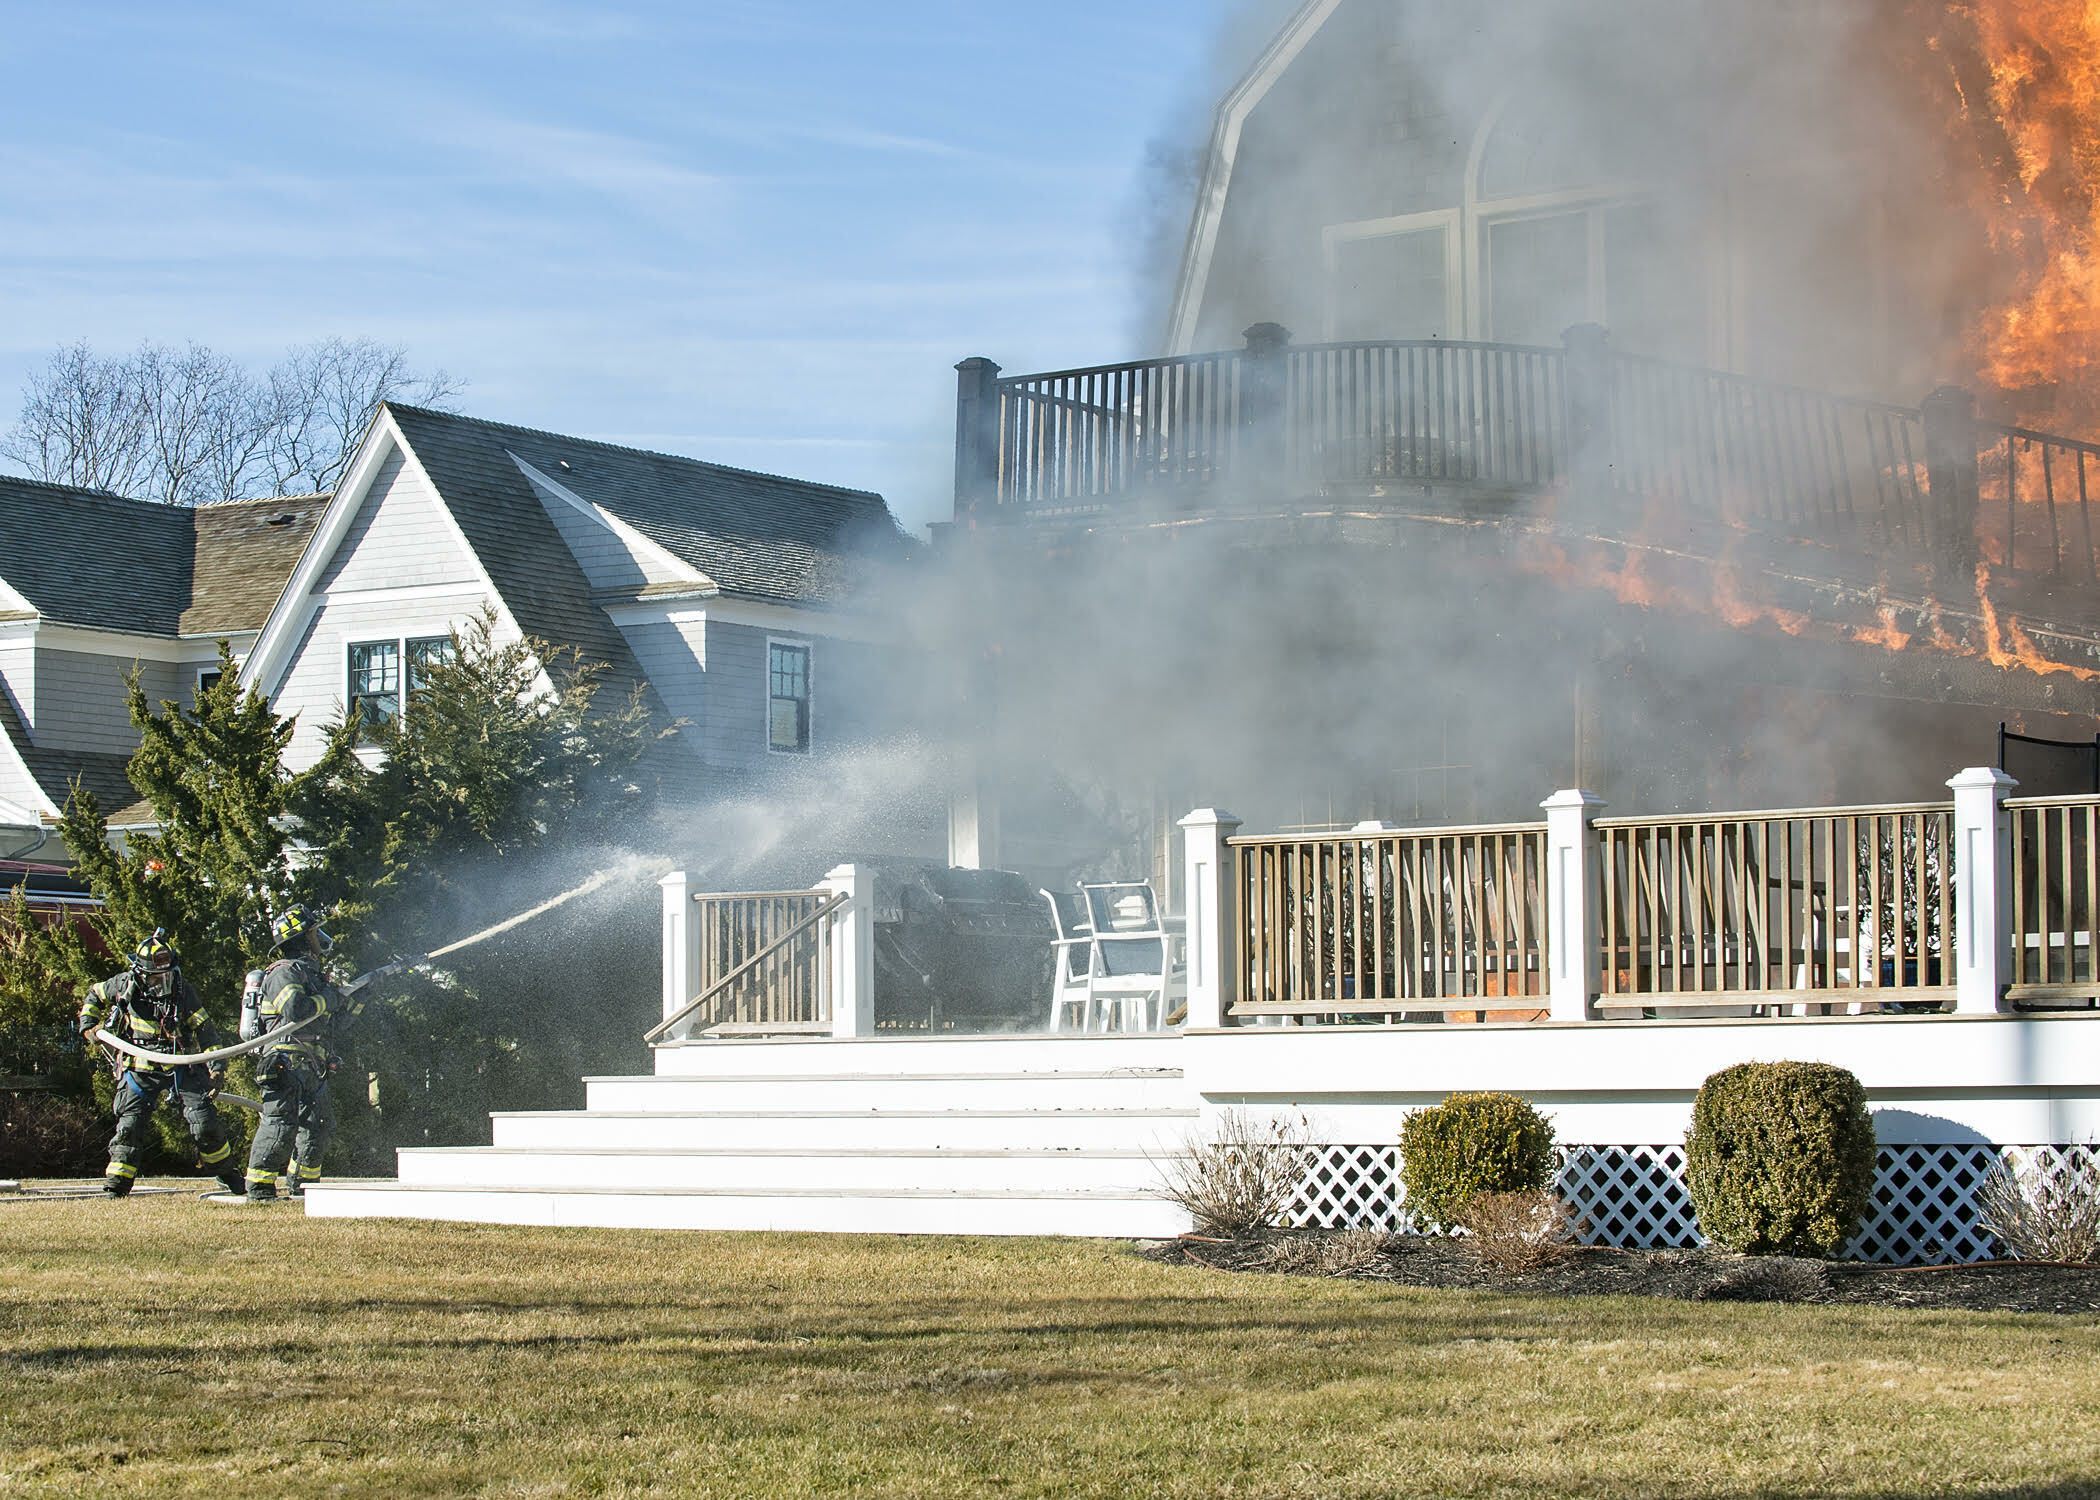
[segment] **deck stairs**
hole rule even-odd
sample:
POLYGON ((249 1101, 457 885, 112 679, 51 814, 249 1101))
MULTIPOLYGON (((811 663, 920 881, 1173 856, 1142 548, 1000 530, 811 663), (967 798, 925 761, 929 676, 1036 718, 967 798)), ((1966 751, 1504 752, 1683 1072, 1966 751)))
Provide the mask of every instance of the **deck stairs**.
POLYGON ((1189 1227, 1184 1211, 1156 1196, 1160 1164, 1198 1125, 1198 1100, 1182 1078, 1174 1037, 1100 1037, 711 1041, 659 1048, 654 1075, 588 1078, 585 1110, 495 1114, 491 1146, 401 1150, 396 1181, 329 1181, 307 1191, 307 1214, 317 1217, 394 1217, 519 1224, 878 1233, 1017 1234, 1148 1237, 1173 1235, 1189 1227))

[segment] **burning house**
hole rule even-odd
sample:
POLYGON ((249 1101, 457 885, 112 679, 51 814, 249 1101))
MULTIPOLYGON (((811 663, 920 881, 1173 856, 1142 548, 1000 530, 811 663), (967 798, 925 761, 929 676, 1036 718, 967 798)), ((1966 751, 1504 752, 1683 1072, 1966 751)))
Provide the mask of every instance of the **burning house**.
POLYGON ((914 932, 880 871, 842 864, 815 890, 727 895, 663 882, 664 1010, 649 1076, 591 1080, 586 1111, 497 1117, 491 1149, 402 1153, 400 1182, 317 1191, 308 1212, 619 1225, 1153 1235, 1187 1227, 1158 1194, 1158 1161, 1232 1107, 1316 1120, 1294 1222, 1399 1226, 1396 1131, 1406 1111, 1462 1088, 1524 1093, 1556 1120, 1562 1193, 1601 1242, 1697 1244, 1683 1173, 1685 1123, 1702 1078, 1749 1057, 1830 1061, 1858 1074, 1874 1103, 1881 1154, 1876 1206, 1846 1254, 1901 1262, 1989 1257, 1972 1192, 1997 1164, 2092 1167, 2100 1104, 2100 749, 2060 787, 2006 776, 1998 725, 2089 742, 2100 710, 2100 414, 2089 406, 2096 312, 2085 19, 2019 0, 1592 6, 1308 0, 1226 91, 1191 183, 1190 224, 1154 357, 1019 376, 980 356, 959 364, 955 510, 906 627, 960 657, 951 861, 1062 877, 1047 903, 1057 969, 1030 1034, 942 1030, 948 995, 889 1030, 883 943, 1013 931, 966 902, 914 932), (1160 1007, 1097 1026, 1105 945, 1155 944, 1160 1007), (1164 908, 1093 901, 1067 926, 1070 875, 1150 877, 1164 908))
POLYGON ((1221 101, 1198 168, 1159 358, 1018 378, 979 358, 961 366, 955 542, 991 558, 981 634, 1001 679, 994 740, 1142 787, 1162 814, 1201 786, 1276 825, 1516 815, 1549 779, 1643 809, 1934 795, 1949 766, 1988 759, 1997 725, 2084 740, 2100 704, 2100 565, 2090 511, 2100 457, 2084 390, 2092 319, 2063 290, 2092 236, 2066 52, 2043 56, 2012 5, 1544 6, 1433 7, 1386 0, 1313 0, 1293 12, 1221 101), (1071 621, 1070 597, 1104 600, 1097 620, 1071 621), (1165 709, 1134 731, 1129 704, 1165 709))

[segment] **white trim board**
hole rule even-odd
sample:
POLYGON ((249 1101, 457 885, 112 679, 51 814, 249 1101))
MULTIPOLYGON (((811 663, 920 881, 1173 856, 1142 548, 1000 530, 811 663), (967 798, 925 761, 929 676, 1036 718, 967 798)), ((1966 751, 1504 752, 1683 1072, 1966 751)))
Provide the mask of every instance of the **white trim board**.
POLYGON ((604 604, 602 610, 617 628, 662 624, 685 625, 715 621, 725 624, 868 644, 896 644, 895 633, 877 620, 860 614, 840 614, 780 604, 710 595, 697 606, 691 596, 604 604))
POLYGON ((9 585, 4 577, 0 577, 0 613, 37 613, 35 606, 9 585))
POLYGON ((1177 280, 1165 351, 1169 355, 1190 354, 1244 122, 1338 7, 1341 0, 1307 0, 1217 108, 1206 163, 1177 280))
POLYGON ((239 632, 169 639, 45 622, 30 632, 39 650, 58 650, 132 660, 182 664, 216 661, 218 639, 228 639, 238 656, 255 638, 255 632, 239 632))

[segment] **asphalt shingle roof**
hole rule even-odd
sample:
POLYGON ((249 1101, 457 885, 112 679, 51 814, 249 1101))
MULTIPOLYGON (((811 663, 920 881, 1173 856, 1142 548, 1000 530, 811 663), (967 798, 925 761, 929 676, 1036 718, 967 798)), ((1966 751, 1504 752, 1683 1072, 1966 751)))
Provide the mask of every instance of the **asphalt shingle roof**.
MULTIPOLYGON (((506 518, 540 509, 530 485, 511 460, 513 454, 584 499, 598 505, 735 596, 810 606, 836 605, 849 598, 866 562, 910 548, 879 495, 417 408, 394 406, 389 408, 449 504, 455 489, 431 467, 433 452, 457 484, 480 500, 503 499, 506 518)), ((578 571, 563 583, 585 601, 590 591, 578 571)), ((545 541, 556 542, 552 522, 545 522, 545 541)))
POLYGON ((190 600, 179 621, 184 636, 260 631, 325 511, 330 497, 321 494, 221 503, 198 507, 194 512, 195 544, 190 600))
POLYGON ((0 578, 30 602, 44 619, 55 623, 167 638, 253 631, 262 626, 327 505, 325 496, 275 498, 186 508, 135 500, 92 490, 0 475, 0 578), (270 518, 287 514, 292 520, 271 526, 270 518))
POLYGON ((0 576, 51 622, 172 638, 178 634, 180 615, 189 605, 195 533, 191 511, 127 498, 103 492, 0 475, 0 576))

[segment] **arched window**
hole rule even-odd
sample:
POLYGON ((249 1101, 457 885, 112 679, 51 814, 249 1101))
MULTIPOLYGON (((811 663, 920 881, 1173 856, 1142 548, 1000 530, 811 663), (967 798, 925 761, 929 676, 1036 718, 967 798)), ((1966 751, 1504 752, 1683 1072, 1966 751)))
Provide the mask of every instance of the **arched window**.
POLYGON ((1465 238, 1469 326, 1478 337, 1517 344, 1554 345, 1571 324, 1594 321, 1611 328, 1615 344, 1635 352, 1695 360, 1704 358, 1709 341, 1708 276, 1696 202, 1660 188, 1639 142, 1570 129, 1571 114, 1545 95, 1504 99, 1488 113, 1475 139, 1466 173, 1465 238))

